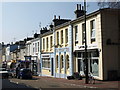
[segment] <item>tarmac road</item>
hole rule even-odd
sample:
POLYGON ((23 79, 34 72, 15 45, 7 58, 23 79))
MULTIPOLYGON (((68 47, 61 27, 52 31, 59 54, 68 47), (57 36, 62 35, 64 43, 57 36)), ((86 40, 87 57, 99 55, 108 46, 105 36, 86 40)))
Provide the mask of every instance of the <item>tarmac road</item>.
POLYGON ((38 90, 38 89, 33 88, 29 86, 27 86, 23 84, 15 83, 10 81, 10 80, 7 79, 0 79, 0 81, 2 81, 0 82, 0 86, 1 87, 0 90, 2 89, 2 90, 21 90, 21 89, 25 89, 25 90, 38 90), (1 83, 1 82, 3 82, 1 83))

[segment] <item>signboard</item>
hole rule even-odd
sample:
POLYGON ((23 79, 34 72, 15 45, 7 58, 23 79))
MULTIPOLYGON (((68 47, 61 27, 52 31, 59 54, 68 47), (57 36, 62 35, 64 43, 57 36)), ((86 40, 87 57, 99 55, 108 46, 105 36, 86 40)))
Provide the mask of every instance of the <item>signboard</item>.
POLYGON ((57 51, 55 52, 69 52, 69 48, 59 48, 55 50, 57 51))
POLYGON ((41 57, 44 58, 50 58, 50 54, 42 54, 41 57))
MULTIPOLYGON (((82 46, 75 46, 75 50, 84 50, 85 49, 85 45, 80 45, 82 46)), ((98 48, 96 44, 92 45, 88 45, 87 48, 88 49, 97 49, 98 48)))

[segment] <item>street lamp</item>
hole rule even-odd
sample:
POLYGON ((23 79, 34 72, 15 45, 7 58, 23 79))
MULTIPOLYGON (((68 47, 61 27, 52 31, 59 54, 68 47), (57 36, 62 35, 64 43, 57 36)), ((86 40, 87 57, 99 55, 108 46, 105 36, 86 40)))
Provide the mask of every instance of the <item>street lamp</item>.
POLYGON ((86 30, 86 0, 84 0, 84 20, 85 24, 84 28, 85 32, 85 64, 86 68, 85 73, 85 83, 88 84, 88 78, 89 80, 88 73, 88 65, 87 52, 87 39, 86 35, 87 37, 86 30))

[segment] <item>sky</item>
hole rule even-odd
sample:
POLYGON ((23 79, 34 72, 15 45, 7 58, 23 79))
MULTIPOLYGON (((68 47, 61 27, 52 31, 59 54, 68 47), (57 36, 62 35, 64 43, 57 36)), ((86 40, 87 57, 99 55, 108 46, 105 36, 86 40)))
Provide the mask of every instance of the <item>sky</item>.
MULTIPOLYGON (((1 2, 0 5, 0 39, 0 43, 2 42, 9 43, 22 40, 27 37, 33 36, 33 33, 38 32, 39 34, 40 26, 39 28, 39 23, 41 23, 41 27, 44 27, 50 24, 52 21, 54 17, 54 15, 59 16, 64 19, 71 19, 71 20, 75 19, 75 15, 74 13, 77 4, 82 4, 83 6, 83 2, 1 2)), ((99 9, 96 2, 88 2, 87 5, 87 12, 89 13, 95 11, 99 9)))

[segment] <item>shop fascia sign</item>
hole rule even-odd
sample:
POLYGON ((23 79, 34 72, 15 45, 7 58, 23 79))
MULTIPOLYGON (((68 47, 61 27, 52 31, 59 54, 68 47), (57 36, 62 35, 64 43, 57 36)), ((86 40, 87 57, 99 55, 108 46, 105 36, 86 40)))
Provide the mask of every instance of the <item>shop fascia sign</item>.
MULTIPOLYGON (((80 47, 79 45, 75 47, 75 50, 84 50, 85 49, 85 45, 81 45, 80 47)), ((88 45, 87 48, 88 49, 94 49, 98 48, 96 44, 92 45, 88 45)))
POLYGON ((42 58, 50 58, 50 54, 42 54, 42 56, 41 54, 42 58))
POLYGON ((69 52, 69 48, 59 48, 55 50, 57 51, 55 52, 69 52))

